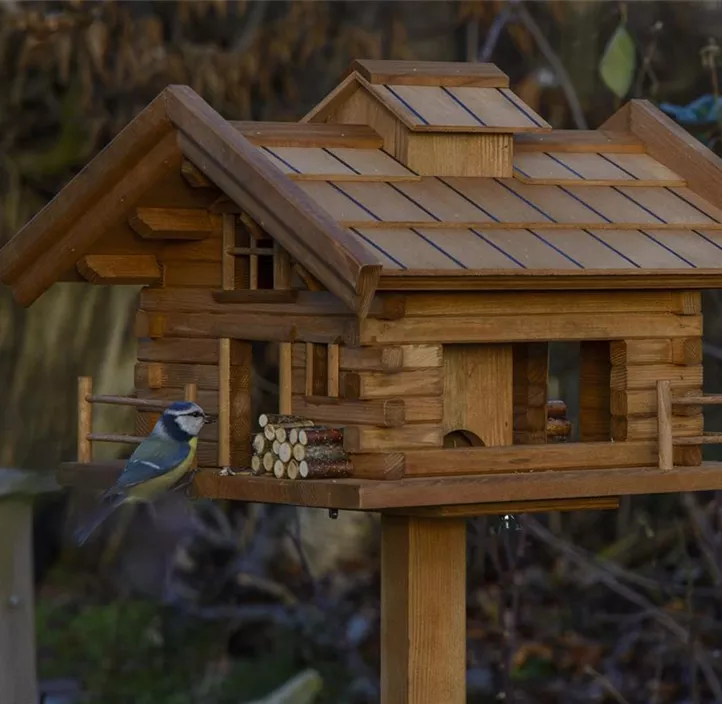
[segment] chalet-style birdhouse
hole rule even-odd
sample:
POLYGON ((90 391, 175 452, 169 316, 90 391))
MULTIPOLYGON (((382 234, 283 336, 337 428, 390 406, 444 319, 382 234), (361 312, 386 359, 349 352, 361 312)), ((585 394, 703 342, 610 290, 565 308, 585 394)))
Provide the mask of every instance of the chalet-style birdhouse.
MULTIPOLYGON (((722 161, 647 101, 631 100, 597 131, 556 131, 510 90, 507 75, 490 65, 357 61, 344 81, 299 123, 229 123, 186 86, 169 87, 0 251, 0 278, 26 307, 57 281, 143 285, 135 330, 140 339, 133 403, 138 406, 138 436, 145 435, 156 416, 148 408, 191 394, 220 420, 199 443, 196 491, 205 497, 384 512, 384 599, 404 598, 418 610, 438 593, 455 605, 432 633, 449 634, 447 653, 429 647, 428 675, 400 678, 385 664, 383 702, 463 702, 463 656, 457 636, 463 620, 463 565, 463 521, 438 524, 429 516, 613 506, 618 495, 722 488, 722 464, 701 462, 700 446, 716 438, 704 434, 702 380, 701 289, 722 288, 722 161), (558 426, 568 435, 563 406, 547 397, 549 342, 580 342, 580 399, 575 441, 551 442, 558 426), (280 405, 251 415, 252 341, 278 344, 280 405), (413 687, 423 687, 427 698, 414 698, 413 687)), ((64 469, 93 477, 93 437, 88 404, 110 400, 93 396, 89 380, 82 380, 80 463, 64 469)), ((384 649, 405 652, 406 668, 421 667, 408 650, 422 639, 409 610, 404 635, 385 619, 384 649)))

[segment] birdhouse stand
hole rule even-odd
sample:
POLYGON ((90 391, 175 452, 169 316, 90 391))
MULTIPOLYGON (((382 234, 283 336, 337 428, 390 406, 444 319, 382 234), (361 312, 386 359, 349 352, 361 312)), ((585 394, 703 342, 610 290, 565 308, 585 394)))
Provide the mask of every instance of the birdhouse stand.
MULTIPOLYGON (((29 305, 57 281, 142 286, 135 331, 139 341, 133 400, 137 407, 138 437, 146 434, 156 418, 149 405, 180 399, 189 383, 203 409, 219 417, 199 438, 195 491, 211 498, 382 513, 382 703, 462 704, 465 700, 465 517, 483 514, 615 507, 620 495, 721 489, 722 464, 701 460, 701 446, 718 438, 704 433, 702 406, 720 399, 703 395, 701 289, 722 288, 722 162, 647 101, 630 101, 596 131, 556 131, 510 90, 507 76, 492 65, 357 61, 337 88, 299 123, 229 123, 187 87, 169 87, 0 251, 0 277, 22 305, 29 305), (548 398, 549 345, 569 341, 579 344, 579 409, 564 418, 565 403, 548 398), (254 351, 259 342, 274 350, 278 361, 279 407, 252 408, 254 351), (268 421, 269 434, 255 420, 272 413, 295 417, 268 421)), ((121 466, 94 463, 88 449, 89 414, 82 414, 78 461, 59 468, 62 482, 112 482, 121 466)), ((86 385, 80 395, 81 409, 116 397, 94 397, 86 385)))

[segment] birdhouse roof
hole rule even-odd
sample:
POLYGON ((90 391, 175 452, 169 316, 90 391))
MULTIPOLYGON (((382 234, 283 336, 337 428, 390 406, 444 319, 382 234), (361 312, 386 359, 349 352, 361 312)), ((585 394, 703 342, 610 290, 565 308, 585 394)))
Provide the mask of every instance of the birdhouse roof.
POLYGON ((221 192, 254 219, 306 269, 362 316, 376 290, 705 288, 722 287, 722 160, 647 101, 632 100, 597 130, 555 130, 510 91, 508 78, 494 65, 419 62, 356 61, 342 83, 299 123, 227 122, 188 87, 170 86, 0 251, 0 279, 27 305, 80 261, 102 236, 111 252, 113 238, 142 205, 209 209, 221 192), (443 139, 444 148, 464 155, 468 138, 500 135, 495 154, 509 157, 509 172, 501 176, 454 175, 453 159, 438 171, 424 172, 397 156, 399 146, 389 143, 389 123, 397 142, 409 135, 443 139), (364 97, 362 119, 355 124, 343 123, 345 106, 364 97))

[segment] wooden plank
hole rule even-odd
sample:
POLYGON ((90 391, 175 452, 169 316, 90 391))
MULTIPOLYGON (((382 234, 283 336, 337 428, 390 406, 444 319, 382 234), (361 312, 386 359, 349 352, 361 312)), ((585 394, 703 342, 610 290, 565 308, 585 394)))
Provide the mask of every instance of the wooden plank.
POLYGON ((510 92, 492 89, 484 89, 464 87, 452 87, 447 90, 469 110, 485 125, 489 127, 510 128, 515 133, 527 130, 538 131, 539 128, 549 128, 549 125, 528 106, 519 107, 515 101, 508 96, 510 92))
POLYGON ((546 411, 549 358, 549 347, 547 342, 516 344, 512 346, 513 384, 512 396, 513 402, 513 421, 514 441, 518 444, 544 444, 546 440, 547 410, 546 411))
MULTIPOLYGON (((155 389, 137 389, 137 397, 141 399, 148 399, 166 401, 178 401, 184 399, 184 395, 183 388, 178 388, 164 387, 155 389)), ((219 409, 219 401, 217 391, 200 389, 197 395, 197 402, 207 413, 217 414, 219 409)))
POLYGON ((231 362, 229 373, 230 388, 229 397, 230 443, 230 461, 232 467, 246 467, 250 465, 251 441, 254 420, 252 414, 252 392, 253 358, 251 343, 238 340, 231 340, 229 355, 231 362))
POLYGON ((703 213, 700 209, 689 204, 684 200, 679 198, 665 188, 656 187, 628 188, 621 185, 618 190, 622 194, 626 196, 640 206, 654 213, 660 221, 681 226, 692 227, 715 223, 714 219, 703 213))
MULTIPOLYGON (((442 349, 440 345, 408 345, 400 346, 348 348, 344 347, 340 348, 340 370, 345 371, 372 371, 389 372, 414 369, 423 369, 440 367, 442 363, 442 349)), ((304 364, 300 358, 299 363, 304 364)))
POLYGON ((163 279, 164 287, 175 288, 215 289, 220 287, 222 283, 222 269, 221 262, 206 262, 202 261, 194 262, 185 260, 181 261, 165 260, 163 264, 163 279))
POLYGON ((582 442, 599 441, 611 440, 610 381, 611 370, 610 343, 603 341, 583 341, 580 346, 580 400, 579 437, 582 442))
POLYGON ((454 293, 445 292, 429 293, 409 293, 399 297, 397 304, 402 307, 406 318, 421 316, 437 316, 476 315, 480 316, 511 315, 521 312, 527 315, 547 315, 551 312, 556 313, 673 313, 681 314, 701 313, 701 308, 696 309, 699 293, 667 290, 663 291, 637 291, 623 294, 593 291, 581 292, 571 296, 563 292, 548 292, 530 293, 526 292, 454 293))
POLYGON ((381 704, 408 704, 426 701, 459 704, 466 702, 466 524, 463 518, 441 519, 383 515, 381 524, 381 704))
MULTIPOLYGON (((535 185, 525 184, 516 179, 506 179, 503 183, 522 200, 538 208, 543 215, 537 213, 534 220, 547 219, 557 224, 570 223, 586 225, 605 222, 605 215, 610 220, 615 220, 595 206, 594 208, 588 207, 590 197, 586 194, 593 194, 598 202, 602 197, 610 200, 617 206, 615 195, 620 201, 625 199, 607 187, 579 187, 569 186, 562 189, 557 186, 535 185)), ((635 217, 630 214, 629 219, 622 222, 658 222, 639 208, 641 215, 637 216, 636 210, 631 209, 635 217)))
POLYGON ((478 317, 472 316, 448 317, 441 327, 438 318, 430 316, 407 318, 397 321, 364 320, 360 327, 360 344, 411 344, 432 341, 442 343, 511 342, 565 340, 603 340, 648 338, 653 336, 668 337, 692 337, 701 335, 701 316, 680 316, 662 313, 637 314, 631 313, 623 315, 601 313, 593 316, 586 314, 566 314, 499 316, 478 317))
POLYGON ((695 338, 679 338, 674 340, 662 339, 636 340, 620 340, 610 342, 610 349, 612 364, 616 366, 628 365, 633 366, 652 364, 696 365, 703 363, 702 338, 695 338))
POLYGON ((270 342, 290 342, 301 340, 325 344, 333 343, 358 344, 358 322, 339 316, 322 318, 311 316, 298 316, 252 313, 205 314, 197 313, 152 313, 141 310, 136 315, 136 337, 178 337, 189 338, 210 337, 221 338, 225 337, 270 342))
POLYGON ((488 88, 508 88, 510 78, 495 65, 488 63, 443 62, 431 61, 409 61, 358 59, 353 61, 350 71, 355 71, 371 84, 383 84, 433 86, 470 86, 488 88))
MULTIPOLYGON (((255 289, 244 289, 242 290, 216 291, 211 292, 213 300, 218 303, 229 304, 292 304, 297 302, 299 292, 295 290, 255 289)), ((186 294, 190 299, 193 294, 186 294)))
POLYGON ((629 390, 655 388, 658 380, 663 379, 671 381, 673 388, 678 385, 687 386, 701 386, 703 379, 703 368, 701 364, 685 366, 664 364, 650 364, 638 366, 613 366, 611 370, 610 385, 612 390, 629 390))
MULTIPOLYGON (((396 84, 386 84, 375 87, 377 95, 386 102, 401 103, 415 114, 422 125, 437 127, 456 126, 461 127, 476 128, 483 126, 483 122, 455 100, 453 96, 439 86, 408 86, 396 84)), ((479 89, 486 93, 495 92, 494 89, 479 89)))
POLYGON ((269 154, 274 156, 290 167, 293 174, 327 175, 329 180, 335 180, 335 176, 354 176, 354 171, 322 148, 316 147, 309 148, 305 147, 267 147, 262 150, 263 155, 269 154))
MULTIPOLYGON (((198 493, 209 498, 278 503, 327 508, 374 510, 407 506, 441 505, 574 498, 662 493, 676 493, 687 491, 719 490, 722 480, 722 463, 706 462, 698 467, 681 467, 665 472, 659 470, 654 457, 654 466, 635 468, 617 468, 596 470, 592 475, 586 470, 555 471, 534 473, 528 481, 520 482, 519 476, 513 473, 451 477, 426 477, 402 479, 393 482, 358 479, 297 481, 272 479, 263 477, 222 477, 213 471, 199 473, 195 482, 198 493)), ((656 443, 650 443, 651 452, 656 455, 656 443)))
POLYGON ((329 345, 327 349, 327 395, 330 397, 338 397, 340 390, 340 349, 338 345, 329 345))
POLYGON ((204 209, 141 207, 137 207, 129 217, 128 222, 131 228, 141 237, 146 239, 195 240, 205 239, 211 234, 212 227, 208 211, 204 209))
POLYGON ((219 358, 217 341, 210 339, 194 339, 169 338, 153 340, 139 340, 137 356, 138 360, 144 362, 159 362, 197 364, 218 364, 219 358))
POLYGON ((95 254, 82 257, 77 264, 78 272, 91 283, 98 285, 149 285, 159 283, 162 278, 161 268, 155 256, 139 254, 133 255, 111 255, 95 254))
MULTIPOLYGON (((610 410, 612 414, 618 416, 637 416, 652 415, 657 412, 657 390, 651 387, 644 389, 622 390, 611 390, 610 410)), ((699 395, 699 388, 694 385, 671 385, 674 397, 699 395)), ((701 406, 681 407, 674 406, 674 414, 681 416, 688 413, 697 414, 701 412, 701 406)))
POLYGON ((32 704, 38 701, 34 608, 33 545, 32 535, 33 517, 32 502, 26 497, 11 497, 0 500, 0 528, 3 538, 0 548, 0 600, 3 606, 0 622, 0 687, 4 704, 32 704))
POLYGON ((415 424, 396 428, 380 428, 368 426, 345 426, 344 431, 344 449, 348 452, 372 453, 404 450, 408 448, 440 448, 443 443, 443 431, 440 425, 434 424, 415 424))
POLYGON ((463 264, 439 247, 431 243, 415 229, 368 229, 364 227, 356 227, 356 231, 366 240, 374 244, 384 253, 406 269, 425 269, 446 270, 463 269, 463 264))
POLYGON ((627 131, 603 130, 555 130, 545 133, 522 133, 514 136, 514 152, 546 152, 550 151, 563 152, 595 152, 609 154, 641 154, 645 152, 645 148, 643 140, 627 131))
POLYGON ((670 381, 662 380, 657 383, 658 407, 657 417, 658 433, 658 447, 659 465, 660 469, 667 470, 672 469, 673 465, 672 420, 672 409, 670 381))
POLYGON ((78 462, 85 463, 90 463, 92 460, 92 445, 87 436, 92 432, 92 423, 93 409, 88 397, 92 396, 93 388, 93 381, 92 377, 82 376, 78 378, 77 393, 77 456, 78 462))
POLYGON ((671 119, 649 101, 634 99, 607 122, 626 123, 625 127, 643 142, 649 155, 687 180, 690 188, 700 196, 713 203, 719 201, 722 190, 722 159, 696 139, 686 130, 671 119))
POLYGON ((470 518, 479 516, 512 514, 513 515, 582 510, 586 511, 599 510, 610 510, 619 508, 619 499, 615 497, 600 497, 591 499, 520 501, 497 503, 485 503, 427 507, 417 507, 385 510, 384 515, 405 515, 432 518, 470 518))
POLYGON ((650 290, 686 288, 692 290, 722 288, 722 269, 716 269, 612 269, 596 269, 522 269, 502 271, 497 269, 433 270, 394 271, 386 268, 379 284, 379 291, 478 291, 531 290, 535 291, 554 290, 574 291, 601 290, 650 290))
POLYGON ((329 153, 334 155, 360 176, 369 176, 389 178, 402 178, 417 181, 420 177, 412 172, 408 168, 381 149, 364 149, 340 147, 328 148, 329 153))
POLYGON ((668 230, 646 229, 643 231, 648 237, 652 238, 663 247, 670 249, 687 262, 696 267, 722 266, 722 251, 711 242, 696 233, 683 230, 668 230))
POLYGON ((387 398, 395 396, 431 396, 444 394, 444 377, 441 368, 428 368, 417 370, 407 370, 391 373, 371 371, 349 372, 342 372, 341 377, 342 396, 349 399, 360 400, 375 398, 387 398))
MULTIPOLYGON (((492 219, 481 208, 465 198, 453 189, 441 179, 425 177, 418 181, 395 184, 396 188, 415 202, 421 204, 432 213, 439 220, 465 222, 492 219)), ((385 220, 392 219, 400 219, 397 217, 390 218, 381 217, 385 220)))
POLYGON ((670 184, 676 181, 683 181, 685 186, 686 181, 676 173, 646 153, 644 154, 611 154, 606 157, 608 160, 624 169, 638 180, 651 180, 663 182, 670 184))
POLYGON ((202 168, 204 173, 222 188, 225 193, 241 206, 298 261, 363 318, 368 308, 381 272, 381 266, 295 184, 286 179, 243 137, 194 92, 187 87, 173 86, 164 91, 168 117, 180 129, 179 144, 184 154, 202 168))
POLYGON ((582 180, 603 181, 609 181, 626 186, 625 182, 634 180, 634 177, 608 159, 604 158, 597 153, 575 153, 550 151, 548 154, 552 160, 556 160, 559 164, 567 169, 569 175, 578 175, 582 180))
POLYGON ((314 123, 304 122, 231 121, 230 124, 252 143, 257 146, 276 147, 307 147, 348 148, 369 150, 383 148, 383 141, 380 135, 367 125, 359 124, 354 125, 319 122, 314 123))
POLYGON ((473 433, 486 446, 511 445, 513 438, 512 349, 510 345, 450 345, 443 348, 443 374, 444 416, 443 429, 446 434, 461 430, 473 433))
MULTIPOLYGON (((658 439, 658 420, 657 416, 649 417, 627 416, 612 416, 611 422, 612 436, 615 442, 634 441, 652 439, 658 439)), ((703 431, 703 416, 701 414, 694 416, 671 416, 671 426, 674 437, 688 437, 700 435, 703 431)))
POLYGON ((441 422, 443 415, 443 397, 439 396, 433 397, 409 397, 405 399, 406 415, 406 423, 422 423, 441 422))
POLYGON ((294 395, 292 403, 292 413, 312 420, 318 423, 334 425, 366 425, 386 427, 400 427, 406 423, 406 404, 404 400, 399 398, 391 399, 378 399, 358 401, 328 397, 310 396, 302 396, 294 395))
MULTIPOLYGON (((196 383, 200 389, 211 390, 219 390, 219 367, 214 365, 196 364, 175 364, 155 362, 138 362, 135 366, 135 376, 134 381, 135 387, 144 389, 170 387, 180 388, 187 383, 196 383)), ((226 364, 230 367, 230 356, 228 356, 226 364)))

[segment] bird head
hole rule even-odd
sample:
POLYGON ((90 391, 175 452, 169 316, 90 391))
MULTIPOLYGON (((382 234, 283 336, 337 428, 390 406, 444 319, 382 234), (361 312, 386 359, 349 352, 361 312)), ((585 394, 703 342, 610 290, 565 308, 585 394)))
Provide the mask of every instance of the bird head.
POLYGON ((178 439, 197 437, 204 425, 214 421, 203 410, 200 406, 193 402, 181 401, 170 404, 163 413, 158 423, 159 431, 178 439))

